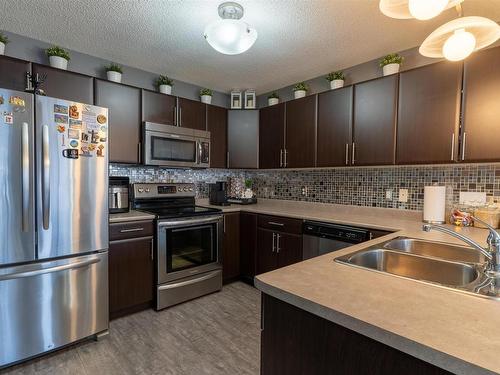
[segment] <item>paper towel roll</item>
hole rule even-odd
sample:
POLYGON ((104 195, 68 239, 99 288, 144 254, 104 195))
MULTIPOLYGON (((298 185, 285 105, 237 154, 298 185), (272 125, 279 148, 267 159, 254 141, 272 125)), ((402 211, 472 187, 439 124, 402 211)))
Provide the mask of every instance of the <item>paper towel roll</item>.
POLYGON ((423 217, 423 221, 429 223, 438 223, 440 224, 445 223, 446 190, 446 186, 424 186, 424 198, 423 217))

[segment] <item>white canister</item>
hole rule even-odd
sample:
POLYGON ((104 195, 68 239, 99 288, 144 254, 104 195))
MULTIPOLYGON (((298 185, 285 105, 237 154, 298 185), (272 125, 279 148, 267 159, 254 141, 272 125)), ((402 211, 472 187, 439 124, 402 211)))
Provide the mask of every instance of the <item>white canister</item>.
POLYGON ((275 105, 279 103, 279 98, 268 98, 268 105, 270 106, 275 105))
POLYGON ((67 66, 68 62, 69 61, 64 58, 59 56, 49 56, 49 62, 50 66, 56 68, 64 70, 67 70, 67 66))
POLYGON ((330 88, 332 89, 336 89, 340 88, 344 86, 344 80, 334 80, 330 81, 330 88))
POLYGON ((166 94, 170 95, 172 90, 172 86, 171 85, 161 84, 163 85, 159 85, 159 89, 160 93, 166 94))
POLYGON ((201 95, 201 102, 207 104, 211 104, 212 96, 210 95, 201 95))
POLYGON ((1 42, 0 43, 0 55, 4 55, 5 51, 5 44, 1 42))
POLYGON ((424 186, 424 198, 423 217, 423 221, 427 223, 440 224, 445 224, 446 198, 446 186, 424 186))
POLYGON ((306 90, 297 90, 295 91, 294 92, 294 97, 295 99, 302 98, 306 96, 306 90))
POLYGON ((399 72, 400 68, 400 64, 395 63, 391 63, 384 66, 383 67, 383 75, 385 76, 395 74, 399 72))
POLYGON ((118 83, 121 83, 122 77, 122 73, 114 71, 107 71, 107 79, 110 81, 118 83))

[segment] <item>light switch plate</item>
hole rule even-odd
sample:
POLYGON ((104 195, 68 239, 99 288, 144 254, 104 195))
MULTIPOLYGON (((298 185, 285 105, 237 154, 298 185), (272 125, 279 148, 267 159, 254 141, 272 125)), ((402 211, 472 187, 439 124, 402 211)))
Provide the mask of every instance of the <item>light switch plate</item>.
POLYGON ((398 201, 403 203, 407 203, 408 202, 408 198, 409 192, 408 194, 408 189, 399 189, 399 197, 398 201))
POLYGON ((480 205, 484 205, 486 202, 486 193, 484 192, 460 192, 459 195, 459 203, 462 204, 472 204, 476 206, 480 205))

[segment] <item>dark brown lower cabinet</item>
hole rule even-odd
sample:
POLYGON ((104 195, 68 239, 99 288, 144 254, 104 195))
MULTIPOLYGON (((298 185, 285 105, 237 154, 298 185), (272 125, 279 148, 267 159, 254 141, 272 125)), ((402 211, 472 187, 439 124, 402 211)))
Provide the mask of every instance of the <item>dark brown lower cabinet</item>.
POLYGON ((223 266, 223 281, 226 283, 237 280, 240 276, 240 212, 228 213, 224 214, 224 227, 223 250, 223 256, 222 260, 223 266))
POLYGON ((153 236, 141 237, 132 237, 129 233, 146 233, 150 234, 152 229, 152 222, 130 222, 122 224, 111 224, 110 229, 109 264, 109 310, 111 319, 115 318, 150 307, 153 300, 153 236), (137 232, 131 232, 132 229, 137 229, 137 232), (143 228, 143 231, 139 232, 139 228, 143 228), (125 237, 129 237, 124 239, 115 239, 125 237))
POLYGON ((253 279, 256 274, 257 254, 256 256, 257 242, 257 221, 258 215, 253 213, 241 212, 240 215, 240 274, 243 281, 253 284, 253 279))
POLYGON ((259 274, 267 272, 296 263, 302 260, 302 235, 281 232, 259 227, 257 231, 257 274, 259 274))
POLYGON ((262 301, 261 366, 261 375, 350 375, 358 375, 362 374, 371 375, 443 375, 451 373, 372 339, 291 305, 263 293, 262 301))

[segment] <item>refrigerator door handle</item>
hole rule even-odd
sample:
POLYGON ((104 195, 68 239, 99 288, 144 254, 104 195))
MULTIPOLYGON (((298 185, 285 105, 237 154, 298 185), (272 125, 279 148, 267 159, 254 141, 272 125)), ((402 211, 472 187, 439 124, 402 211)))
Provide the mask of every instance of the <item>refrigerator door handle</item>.
POLYGON ((29 229, 29 216, 30 194, 30 170, 29 135, 29 126, 27 122, 23 122, 22 127, 22 231, 26 233, 29 229))
POLYGON ((42 197, 43 225, 43 229, 47 230, 49 229, 50 215, 50 153, 49 149, 50 145, 49 140, 49 129, 47 125, 44 125, 42 131, 42 161, 43 165, 42 172, 42 197))
POLYGON ((40 269, 25 271, 9 273, 9 274, 0 275, 0 281, 31 277, 51 273, 67 270, 81 268, 100 262, 100 257, 96 257, 88 260, 65 264, 59 265, 52 267, 44 269, 40 269))

